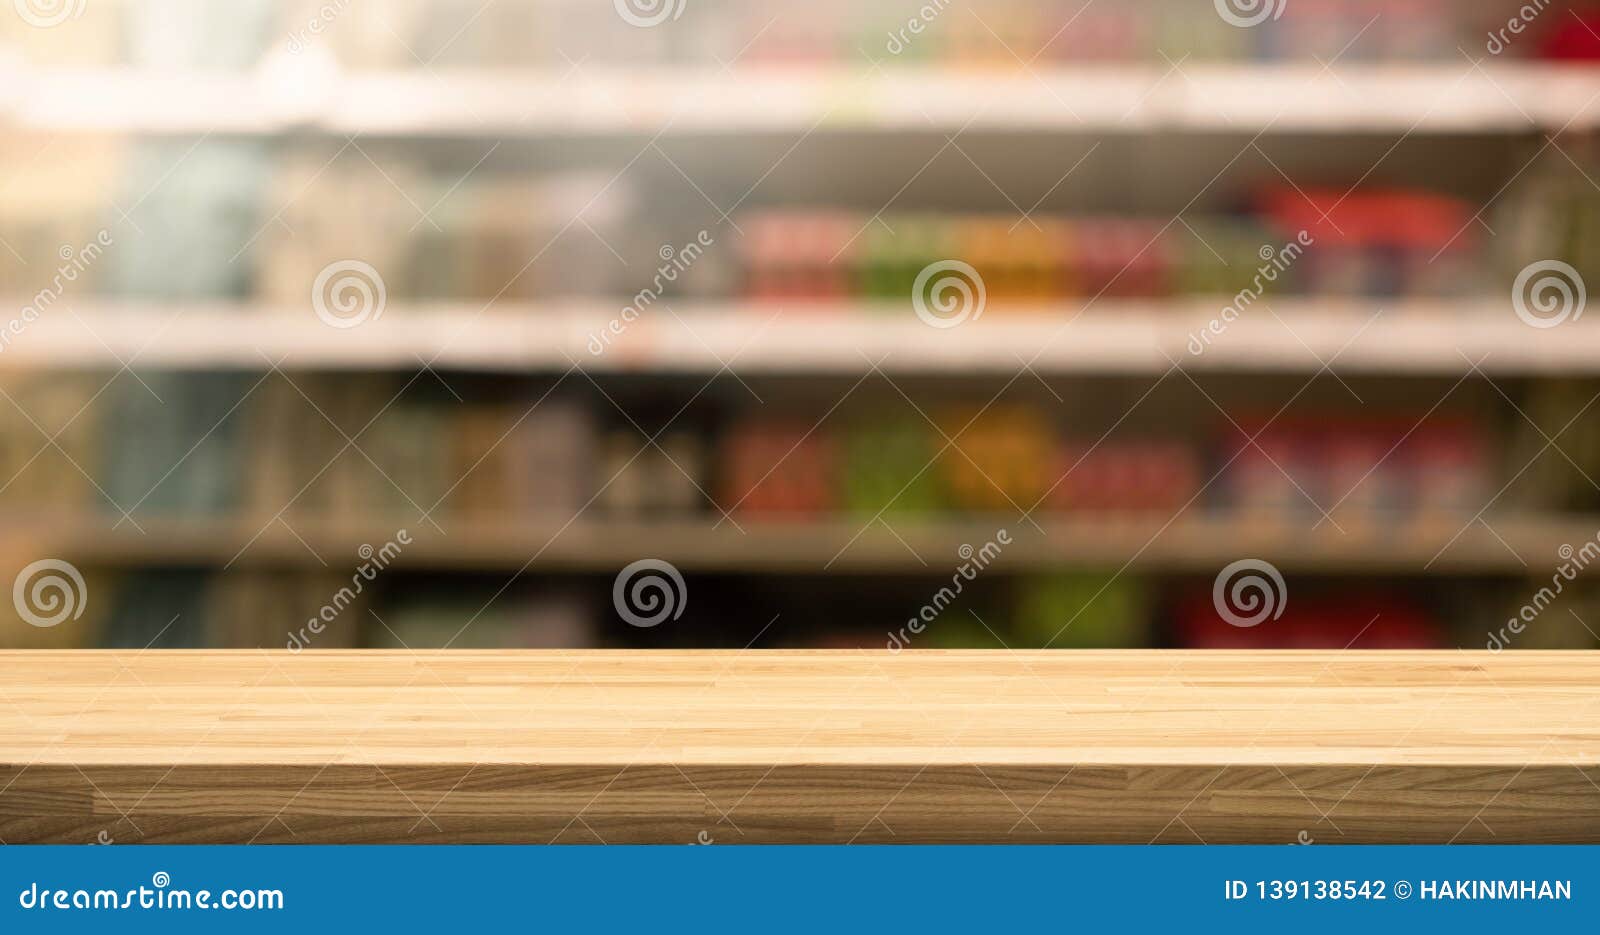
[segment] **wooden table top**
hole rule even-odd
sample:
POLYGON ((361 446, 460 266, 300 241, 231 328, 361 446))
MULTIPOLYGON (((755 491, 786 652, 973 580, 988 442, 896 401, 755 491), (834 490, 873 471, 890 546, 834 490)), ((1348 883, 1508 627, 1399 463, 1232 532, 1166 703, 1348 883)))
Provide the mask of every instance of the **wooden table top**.
POLYGON ((709 821, 735 842, 751 835, 728 809, 736 800, 761 840, 1149 840, 1205 831, 1222 840, 1274 839, 1298 825, 1320 825, 1323 839, 1369 840, 1413 823, 1418 839, 1600 839, 1600 653, 1113 651, 621 651, 476 652, 85 651, 0 653, 0 839, 67 840, 108 817, 147 840, 245 839, 264 816, 272 839, 394 840, 396 816, 428 819, 419 832, 440 840, 537 840, 550 828, 602 838, 602 823, 620 840, 692 840, 709 821), (83 800, 40 798, 48 780, 82 787, 83 800), (456 833, 435 828, 460 818, 456 833))

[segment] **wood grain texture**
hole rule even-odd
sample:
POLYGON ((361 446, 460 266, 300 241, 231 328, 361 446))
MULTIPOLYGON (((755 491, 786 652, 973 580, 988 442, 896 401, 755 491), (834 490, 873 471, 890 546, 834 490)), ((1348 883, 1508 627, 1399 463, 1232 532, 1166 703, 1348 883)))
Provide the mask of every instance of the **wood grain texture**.
POLYGON ((1600 842, 1600 653, 1488 652, 689 651, 455 652, 76 651, 0 653, 0 839, 9 842, 697 842, 1339 842, 1600 842))

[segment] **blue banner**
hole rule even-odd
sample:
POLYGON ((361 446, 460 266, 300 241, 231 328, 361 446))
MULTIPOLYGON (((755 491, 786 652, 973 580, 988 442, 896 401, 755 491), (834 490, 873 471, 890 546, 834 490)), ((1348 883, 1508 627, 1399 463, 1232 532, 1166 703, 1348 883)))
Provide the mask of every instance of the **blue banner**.
POLYGON ((746 847, 717 845, 700 847, 212 846, 0 846, 0 931, 295 931, 386 926, 411 932, 501 921, 522 931, 571 926, 586 931, 991 931, 1020 923, 1066 932, 1092 925, 1131 931, 1208 929, 1354 932, 1497 931, 1510 922, 1545 929, 1592 922, 1600 911, 1600 848, 1537 846, 1400 846, 746 847))

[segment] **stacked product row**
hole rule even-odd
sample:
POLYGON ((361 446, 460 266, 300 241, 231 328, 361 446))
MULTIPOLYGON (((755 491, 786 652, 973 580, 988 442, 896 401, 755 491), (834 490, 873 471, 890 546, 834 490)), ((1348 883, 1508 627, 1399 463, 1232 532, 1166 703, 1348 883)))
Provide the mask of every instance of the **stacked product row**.
POLYGON ((1103 217, 1071 218, 905 214, 875 216, 846 212, 772 210, 741 221, 744 295, 753 299, 818 301, 861 298, 903 302, 918 291, 919 276, 931 265, 955 257, 975 269, 994 307, 1077 297, 1146 297, 1290 293, 1326 295, 1470 295, 1494 285, 1467 203, 1416 191, 1271 190, 1258 199, 1258 210, 1248 215, 1188 218, 1180 225, 1161 218, 1103 217))
MULTIPOLYGON (((510 0, 485 6, 472 0, 394 0, 372 7, 343 0, 235 0, 224 7, 201 0, 105 0, 44 30, 17 16, 0 19, 0 40, 20 48, 30 61, 241 68, 274 53, 297 55, 324 53, 353 68, 564 65, 571 62, 701 64, 867 63, 874 60, 1018 67, 1019 60, 1030 64, 1144 60, 1259 60, 1263 59, 1430 60, 1454 58, 1458 46, 1482 46, 1489 31, 1505 26, 1508 10, 1484 0, 1298 0, 1286 16, 1282 2, 1210 4, 1173 0, 1134 0, 1101 8, 1060 0, 1002 0, 971 9, 943 0, 899 7, 821 0, 798 7, 745 0, 620 0, 616 4, 581 0, 510 0)), ((1567 16, 1526 27, 1500 49, 1522 57, 1571 55, 1585 47, 1567 16)), ((53 9, 33 18, 50 19, 53 9)))
POLYGON ((837 425, 760 419, 735 425, 722 439, 720 500, 725 509, 775 520, 817 518, 836 513, 890 515, 1043 510, 1080 516, 1165 518, 1190 507, 1232 510, 1251 520, 1300 525, 1328 510, 1338 517, 1380 523, 1469 514, 1487 501, 1493 471, 1483 430, 1472 422, 1436 416, 1398 417, 1380 424, 1333 415, 1284 426, 1227 427, 1217 445, 1199 445, 1168 439, 1075 436, 1062 433, 1040 408, 999 403, 981 411, 957 408, 931 414, 932 426, 913 412, 896 412, 837 425))
POLYGON ((323 270, 357 260, 377 273, 387 302, 535 302, 582 296, 625 304, 674 298, 827 301, 876 299, 904 309, 928 265, 957 260, 979 272, 990 305, 1003 309, 1077 297, 1270 294, 1455 296, 1502 292, 1530 257, 1561 259, 1600 276, 1600 195, 1567 160, 1540 159, 1496 205, 1493 241, 1483 236, 1477 207, 1458 199, 1409 189, 1266 188, 1241 213, 1163 217, 979 215, 774 208, 748 210, 725 225, 687 188, 673 193, 601 170, 532 175, 487 165, 466 173, 406 159, 387 159, 381 169, 358 154, 291 149, 280 157, 248 141, 56 140, 19 136, 0 144, 0 169, 13 168, 31 182, 0 191, 0 294, 37 299, 35 313, 88 294, 137 300, 257 301, 303 311, 323 270), (112 205, 131 205, 125 220, 112 205))
POLYGON ((1338 413, 1273 421, 1216 418, 1223 429, 1196 442, 1189 433, 1143 436, 1064 428, 1047 407, 1023 403, 913 407, 883 396, 818 417, 789 410, 686 422, 648 437, 596 394, 471 388, 454 379, 348 378, 314 374, 121 374, 55 373, 7 379, 0 423, 0 503, 9 517, 61 518, 110 509, 111 515, 309 519, 324 524, 419 524, 424 516, 494 524, 525 520, 566 521, 587 510, 615 518, 692 516, 719 509, 767 521, 821 520, 833 515, 918 515, 1049 512, 1084 516, 1166 518, 1187 508, 1234 510, 1254 521, 1296 524, 1331 510, 1339 521, 1393 522, 1426 517, 1470 515, 1489 501, 1497 471, 1485 427, 1442 411, 1357 420, 1338 413))
POLYGON ((70 598, 85 611, 49 628, 27 624, 8 602, 0 611, 0 648, 286 648, 293 651, 358 647, 409 649, 576 648, 618 646, 747 647, 758 632, 735 625, 759 619, 782 622, 759 633, 759 646, 882 649, 978 648, 1419 649, 1425 648, 1584 649, 1600 643, 1590 622, 1600 621, 1600 590, 1579 580, 1531 619, 1524 608, 1530 586, 1522 580, 1486 587, 1470 602, 1438 603, 1380 586, 1335 592, 1291 573, 1287 593, 1266 597, 1283 610, 1253 624, 1235 609, 1219 608, 1208 582, 1080 572, 1009 574, 1001 560, 949 601, 938 594, 949 582, 910 577, 890 594, 857 593, 847 614, 819 615, 813 602, 792 599, 775 587, 748 592, 687 576, 694 599, 688 612, 668 625, 646 630, 628 624, 611 606, 612 575, 572 580, 432 579, 392 565, 364 575, 383 560, 330 556, 330 568, 313 572, 239 568, 216 572, 172 568, 123 573, 85 566, 83 588, 70 598))
POLYGON ((315 571, 232 568, 222 571, 171 568, 119 573, 92 567, 81 568, 82 589, 72 588, 69 607, 84 611, 47 628, 29 624, 20 614, 43 609, 25 605, 0 607, 0 648, 285 648, 291 650, 354 648, 585 648, 617 641, 607 637, 595 603, 581 587, 483 585, 467 588, 414 583, 381 557, 329 556, 329 569, 315 571))

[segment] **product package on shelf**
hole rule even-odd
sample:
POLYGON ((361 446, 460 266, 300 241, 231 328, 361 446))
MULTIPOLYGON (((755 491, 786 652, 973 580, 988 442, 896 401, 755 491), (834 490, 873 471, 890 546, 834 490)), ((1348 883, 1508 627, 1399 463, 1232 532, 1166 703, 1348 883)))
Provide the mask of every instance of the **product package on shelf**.
POLYGON ((864 416, 846 428, 842 445, 844 505, 848 512, 870 516, 926 516, 940 509, 944 503, 936 458, 950 456, 948 451, 942 456, 929 428, 914 413, 886 414, 864 416))
POLYGON ((0 541, 0 576, 14 583, 10 600, 0 601, 0 649, 63 649, 98 648, 106 645, 107 619, 116 603, 116 581, 96 568, 79 568, 63 559, 42 556, 56 551, 47 536, 31 536, 24 540, 0 541))
POLYGON ((1013 593, 1015 648, 1143 648, 1151 646, 1149 584, 1133 576, 1078 574, 1029 575, 1016 580, 1013 593))
POLYGON ((1363 421, 1331 416, 1275 421, 1264 429, 1265 421, 1246 419, 1225 431, 1220 453, 1226 465, 1217 484, 1226 507, 1251 521, 1286 527, 1306 521, 1317 522, 1325 509, 1341 529, 1382 526, 1443 516, 1447 519, 1469 516, 1491 498, 1489 448, 1477 424, 1440 415, 1363 421))
POLYGON ((450 470, 454 489, 445 504, 454 516, 489 522, 503 522, 510 518, 563 523, 580 514, 597 484, 595 428, 586 408, 567 400, 546 399, 527 412, 521 405, 473 405, 460 415, 445 437, 455 438, 453 461, 450 470))
POLYGON ((254 381, 248 374, 228 372, 200 373, 148 372, 126 382, 117 397, 106 402, 113 412, 102 416, 101 426, 116 426, 116 433, 103 437, 103 483, 114 517, 121 510, 134 511, 135 517, 148 515, 224 517, 236 513, 242 500, 245 461, 241 446, 245 420, 236 417, 254 381))
POLYGON ((381 623, 373 621, 369 646, 418 649, 541 649, 593 648, 603 642, 595 627, 597 609, 582 593, 558 588, 534 587, 494 597, 493 590, 471 597, 422 594, 408 596, 380 612, 381 623))
POLYGON ((1051 475, 1055 459, 1055 429, 1038 408, 997 404, 981 410, 977 407, 956 407, 940 414, 941 434, 952 443, 941 457, 938 466, 954 508, 974 512, 1017 512, 1030 510, 1040 502, 1054 479, 1051 475))
POLYGON ((608 432, 602 442, 599 470, 594 482, 599 490, 595 504, 613 517, 626 518, 681 516, 698 512, 705 501, 707 467, 703 441, 693 433, 682 431, 665 432, 651 444, 648 437, 631 427, 608 432))
POLYGON ((129 64, 154 68, 241 69, 258 63, 267 48, 271 31, 280 25, 285 6, 277 0, 231 0, 226 5, 200 0, 124 0, 123 6, 129 64))
POLYGON ((204 645, 217 648, 320 649, 354 648, 362 645, 361 629, 367 626, 372 594, 365 580, 343 574, 342 561, 331 563, 329 569, 310 572, 235 568, 215 575, 209 583, 205 607, 204 645))
POLYGON ((722 441, 720 501, 726 509, 768 520, 817 520, 837 511, 839 504, 839 452, 834 437, 819 426, 810 425, 801 420, 749 420, 740 422, 728 430, 722 441))
POLYGON ((1330 595, 1314 599, 1309 594, 1284 601, 1284 595, 1258 596, 1256 604, 1224 617, 1210 593, 1196 593, 1179 602, 1175 623, 1175 636, 1180 647, 1204 649, 1439 649, 1450 645, 1448 632, 1433 616, 1403 597, 1378 594, 1351 596, 1330 595))
MULTIPOLYGON (((117 214, 106 205, 106 199, 124 165, 125 150, 119 139, 93 134, 66 136, 9 130, 0 141, 0 176, 14 181, 0 186, 0 269, 0 294, 20 300, 13 316, 44 317, 75 298, 103 292, 112 253, 119 248, 118 237, 127 240, 132 231, 116 223, 117 214)), ((8 343, 21 336, 6 333, 0 340, 8 343)))
POLYGON ((290 309, 304 309, 319 300, 331 315, 356 296, 339 294, 340 280, 332 277, 315 290, 323 271, 340 264, 362 263, 376 270, 392 300, 403 300, 410 294, 408 276, 420 276, 411 245, 428 226, 411 199, 422 197, 424 173, 408 160, 384 154, 381 172, 357 153, 332 154, 321 147, 292 149, 277 162, 262 206, 263 224, 249 254, 257 261, 258 300, 290 309))
POLYGON ((164 648, 188 648, 206 646, 205 633, 211 577, 207 572, 195 569, 158 569, 120 576, 112 593, 99 595, 103 600, 109 597, 111 604, 103 633, 95 644, 107 648, 129 649, 164 648))
POLYGON ((370 392, 373 380, 343 381, 325 374, 308 373, 269 374, 244 407, 246 458, 244 511, 259 524, 281 513, 292 524, 306 520, 326 524, 350 519, 339 498, 340 464, 345 455, 357 457, 345 440, 356 436, 383 401, 370 392), (359 408, 364 401, 372 408, 359 408))
POLYGON ((1526 399, 1519 402, 1528 419, 1519 419, 1511 429, 1500 466, 1509 478, 1505 500, 1532 511, 1600 511, 1600 493, 1591 481, 1600 479, 1600 428, 1585 414, 1594 397, 1594 386, 1573 380, 1547 380, 1531 387, 1526 399))
POLYGON ((1085 439, 1066 443, 1057 450, 1047 506, 1052 510, 1106 519, 1135 516, 1154 516, 1166 518, 1194 503, 1201 489, 1202 476, 1197 452, 1180 441, 1153 440, 1085 439))
POLYGON ((1553 557, 1560 562, 1549 575, 1515 579, 1504 591, 1504 599, 1493 602, 1490 609, 1476 607, 1462 617, 1478 624, 1478 629, 1461 628, 1464 646, 1498 651, 1512 649, 1537 650, 1592 650, 1600 647, 1600 633, 1595 626, 1600 620, 1600 589, 1582 578, 1590 560, 1584 553, 1574 551, 1573 555, 1553 557))
POLYGON ((1311 243, 1293 265, 1296 278, 1308 292, 1337 295, 1480 295, 1490 289, 1482 268, 1481 243, 1472 208, 1461 200, 1424 192, 1374 189, 1361 191, 1280 189, 1263 196, 1263 210, 1283 243, 1303 237, 1311 243))
POLYGON ((35 522, 92 514, 103 499, 93 479, 98 468, 100 451, 106 442, 97 431, 94 417, 89 412, 103 381, 93 374, 65 372, 35 372, 23 374, 5 374, 0 383, 0 506, 6 516, 15 521, 35 522))
MULTIPOLYGON (((1502 248, 1496 284, 1515 289, 1520 275, 1534 263, 1547 268, 1555 260, 1574 268, 1583 282, 1600 281, 1600 192, 1591 184, 1600 163, 1593 138, 1579 136, 1562 138, 1558 152, 1533 151, 1528 157, 1525 170, 1508 187, 1506 196, 1491 220, 1502 248)), ((1555 295, 1539 294, 1541 275, 1523 281, 1519 294, 1533 315, 1555 295)), ((1573 304, 1566 301, 1553 304, 1552 314, 1573 304)), ((1570 280, 1570 274, 1556 278, 1570 280)))
POLYGON ((205 139, 195 144, 184 140, 142 140, 132 148, 115 201, 128 206, 131 231, 106 252, 110 271, 106 290, 120 297, 151 299, 243 299, 255 293, 251 265, 240 258, 268 220, 260 214, 262 196, 271 173, 271 160, 265 143, 235 139, 205 139))

